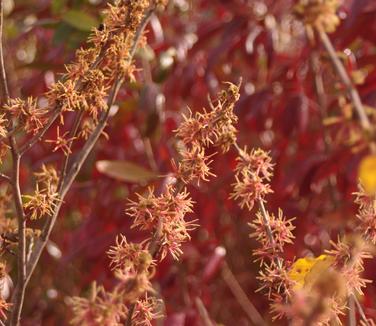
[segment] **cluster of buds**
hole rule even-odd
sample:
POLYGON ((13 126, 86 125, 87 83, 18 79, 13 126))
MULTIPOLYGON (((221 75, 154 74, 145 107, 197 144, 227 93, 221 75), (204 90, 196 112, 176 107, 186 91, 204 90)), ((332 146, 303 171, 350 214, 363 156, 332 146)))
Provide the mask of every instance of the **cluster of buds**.
POLYGON ((300 0, 294 7, 295 14, 302 20, 307 27, 312 28, 317 28, 324 31, 329 33, 334 32, 336 28, 339 24, 340 20, 337 14, 337 11, 340 4, 339 0, 300 0))
POLYGON ((333 260, 332 266, 345 278, 348 295, 354 295, 358 296, 363 295, 363 290, 370 281, 361 277, 361 275, 364 270, 364 260, 372 258, 370 247, 360 235, 353 234, 337 241, 337 243, 331 241, 332 249, 327 252, 333 260))
POLYGON ((77 297, 70 298, 68 303, 71 307, 74 316, 71 321, 71 324, 76 325, 111 325, 118 326, 122 325, 121 321, 126 319, 128 310, 126 306, 122 301, 122 298, 115 292, 108 292, 101 286, 97 286, 96 283, 93 283, 90 293, 87 298, 77 297))
POLYGON ((266 259, 269 261, 275 261, 283 252, 285 244, 292 244, 294 237, 292 232, 295 228, 292 222, 294 218, 286 220, 281 209, 279 209, 277 217, 273 214, 268 214, 269 218, 267 225, 261 212, 257 212, 256 216, 252 222, 248 224, 253 230, 249 237, 256 239, 260 246, 252 252, 255 257, 256 255, 256 261, 260 261, 262 265, 266 259))
POLYGON ((270 156, 263 150, 259 149, 248 151, 247 148, 239 149, 239 155, 237 159, 237 165, 235 169, 235 177, 236 181, 233 185, 234 190, 230 198, 238 199, 241 207, 247 207, 250 211, 254 206, 255 202, 263 202, 266 195, 273 192, 272 191, 269 184, 272 174, 273 165, 272 165, 270 156))
POLYGON ((169 253, 177 260, 182 253, 181 246, 182 243, 190 239, 189 231, 194 228, 193 222, 188 222, 184 220, 186 214, 192 212, 192 202, 187 191, 183 190, 179 192, 171 185, 168 185, 164 193, 159 196, 155 196, 153 189, 149 188, 148 193, 144 196, 138 195, 138 202, 131 201, 126 212, 133 218, 133 228, 137 227, 141 230, 149 231, 153 235, 147 242, 147 246, 149 247, 159 255, 161 260, 169 253), (155 250, 155 241, 159 242, 155 250))
POLYGON ((367 193, 362 186, 359 186, 359 190, 356 194, 356 198, 355 202, 359 205, 358 215, 357 213, 358 222, 357 231, 362 235, 365 240, 370 242, 374 245, 376 245, 376 195, 367 193))
POLYGON ((53 214, 57 204, 59 201, 59 196, 57 190, 58 182, 58 178, 56 170, 51 166, 47 166, 43 165, 40 172, 35 173, 36 181, 36 188, 33 195, 24 195, 23 198, 25 199, 24 206, 25 211, 31 220, 39 219, 45 216, 50 216, 53 214))
POLYGON ((115 1, 114 5, 109 4, 108 9, 104 11, 105 19, 99 28, 94 29, 89 39, 91 47, 77 50, 74 62, 66 66, 66 72, 61 80, 51 85, 50 89, 46 94, 49 112, 60 112, 60 123, 64 124, 64 113, 73 111, 78 112, 84 117, 79 118, 80 124, 74 137, 69 137, 67 133, 60 134, 58 129, 56 139, 46 141, 54 145, 54 150, 61 149, 66 156, 70 154, 73 141, 79 138, 87 139, 98 123, 100 114, 108 109, 106 95, 116 79, 121 78, 133 79, 133 68, 132 59, 135 40, 137 36, 137 30, 141 23, 145 12, 153 2, 148 0, 136 1, 115 1))
POLYGON ((183 116, 184 120, 175 132, 181 142, 179 153, 181 158, 178 164, 173 161, 173 165, 177 178, 187 184, 192 183, 199 185, 201 181, 207 181, 209 176, 213 176, 209 167, 211 156, 206 153, 209 147, 219 147, 222 153, 226 153, 236 141, 236 129, 234 125, 237 121, 237 117, 233 112, 235 104, 239 98, 239 87, 231 83, 227 83, 227 88, 219 93, 215 101, 209 100, 211 110, 207 112, 205 109, 201 112, 197 112, 194 114, 190 111, 188 116, 183 116))
MULTIPOLYGON (((151 325, 151 321, 161 316, 158 307, 160 302, 150 295, 154 293, 150 280, 154 273, 155 263, 164 259, 169 252, 174 259, 178 259, 182 253, 181 245, 190 238, 189 233, 195 226, 193 221, 189 222, 185 221, 186 214, 191 213, 193 203, 186 189, 176 185, 167 184, 161 194, 156 195, 153 188, 149 188, 144 195, 137 194, 137 200, 129 202, 126 212, 133 219, 132 228, 136 228, 149 233, 150 237, 140 244, 129 243, 123 235, 118 236, 115 244, 108 252, 115 275, 119 282, 112 291, 107 291, 102 287, 94 287, 91 298, 86 299, 78 297, 72 298, 70 303, 74 313, 73 324, 106 324, 117 325, 126 319, 133 325, 151 325)), ((180 152, 182 158, 176 167, 178 180, 187 183, 194 181, 206 180, 211 173, 208 167, 210 157, 204 151, 210 146, 220 147, 223 152, 227 152, 235 140, 236 129, 233 125, 237 120, 232 108, 239 97, 238 87, 230 83, 228 89, 220 93, 218 99, 214 102, 210 101, 212 111, 200 113, 185 119, 177 131, 178 136, 181 140, 183 148, 180 152)), ((111 6, 108 11, 109 19, 102 30, 97 32, 91 41, 95 43, 106 43, 111 53, 121 53, 121 48, 115 48, 109 41, 109 33, 114 33, 124 21, 128 10, 119 10, 111 6)), ((69 71, 74 76, 80 73, 84 67, 70 66, 69 71)), ((143 4, 142 0, 137 6, 143 4)))
POLYGON ((124 235, 119 235, 116 240, 116 245, 112 246, 108 252, 114 272, 115 276, 118 280, 117 284, 111 291, 107 291, 102 287, 97 287, 95 283, 93 284, 90 296, 88 298, 74 297, 70 299, 69 304, 72 308, 74 317, 71 322, 75 325, 124 325, 125 321, 130 320, 132 325, 140 326, 147 325, 151 325, 151 320, 161 317, 159 310, 160 301, 149 295, 154 293, 150 280, 154 273, 155 262, 147 249, 141 244, 129 243, 124 235))
POLYGON ((325 254, 315 258, 301 258, 295 261, 289 268, 288 277, 291 283, 286 296, 275 294, 272 307, 276 319, 284 316, 291 320, 293 325, 311 324, 320 325, 329 325, 333 324, 341 325, 341 315, 345 314, 347 307, 348 298, 352 296, 355 298, 363 294, 362 289, 370 282, 360 276, 364 270, 363 263, 364 259, 371 258, 368 246, 360 236, 352 235, 340 240, 336 243, 332 242, 332 250, 327 250, 325 254))
POLYGON ((29 97, 25 100, 18 98, 10 99, 4 107, 9 116, 13 118, 19 125, 16 127, 22 127, 25 132, 31 134, 36 134, 44 125, 46 121, 47 110, 38 106, 36 99, 29 97))
POLYGON ((128 303, 133 303, 146 291, 153 291, 149 279, 154 275, 154 266, 155 264, 151 255, 148 250, 142 248, 141 244, 128 243, 124 235, 119 235, 116 241, 116 245, 110 248, 108 255, 111 260, 111 264, 114 268, 116 277, 121 281, 121 286, 118 287, 117 292, 124 288, 124 300, 128 303))

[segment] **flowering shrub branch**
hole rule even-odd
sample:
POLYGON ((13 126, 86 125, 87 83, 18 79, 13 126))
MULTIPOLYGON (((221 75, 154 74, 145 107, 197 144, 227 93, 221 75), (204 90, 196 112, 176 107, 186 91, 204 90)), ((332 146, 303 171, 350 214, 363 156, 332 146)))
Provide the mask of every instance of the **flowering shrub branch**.
MULTIPOLYGON (((111 286, 93 284, 86 296, 75 296, 68 299, 74 325, 121 325, 152 326, 154 320, 164 318, 164 303, 152 283, 161 262, 170 257, 175 261, 181 260, 186 245, 198 225, 193 215, 198 213, 198 205, 191 199, 219 174, 217 161, 236 155, 231 194, 221 190, 228 200, 225 205, 232 206, 232 199, 253 218, 248 221, 249 235, 258 245, 251 253, 259 271, 254 281, 260 283, 257 291, 267 294, 273 321, 285 317, 291 325, 324 325, 341 324, 347 314, 350 326, 355 325, 358 317, 363 325, 372 325, 363 308, 360 299, 370 281, 364 277, 365 261, 373 257, 373 248, 376 244, 376 179, 367 183, 361 182, 355 201, 359 208, 355 223, 343 227, 336 241, 332 241, 333 235, 327 232, 327 242, 322 244, 319 255, 287 258, 286 247, 296 244, 294 218, 287 217, 279 207, 275 212, 267 197, 282 187, 271 187, 275 168, 271 154, 263 149, 240 146, 238 120, 243 123, 242 116, 234 113, 235 106, 245 107, 239 100, 241 84, 225 83, 215 99, 208 98, 208 108, 199 111, 187 109, 176 129, 171 158, 164 154, 163 169, 169 171, 144 191, 136 194, 125 206, 125 213, 131 221, 131 228, 144 238, 132 243, 127 233, 118 234, 107 252, 113 277, 111 286)), ((4 3, 0 0, 0 76, 1 98, 0 127, 0 162, 5 162, 0 173, 0 212, 4 218, 0 220, 0 319, 11 325, 20 325, 27 287, 48 243, 66 197, 83 165, 101 136, 109 138, 105 131, 122 85, 127 81, 134 82, 138 73, 133 59, 136 51, 143 42, 144 30, 155 11, 167 7, 167 0, 117 0, 104 11, 103 23, 92 29, 86 45, 76 51, 74 60, 65 66, 65 72, 58 81, 51 83, 47 92, 41 98, 13 96, 15 91, 8 87, 2 40, 4 3), (36 171, 25 158, 26 154, 33 155, 40 145, 56 158, 55 164, 47 163, 47 157, 36 171), (15 256, 17 264, 16 287, 11 291, 12 282, 7 269, 13 259, 5 260, 6 255, 15 256), (22 181, 25 166, 28 180, 22 181)), ((236 44, 246 38, 246 53, 258 58, 261 72, 243 83, 247 101, 254 102, 253 92, 262 90, 274 97, 287 90, 282 81, 297 82, 298 98, 305 103, 298 107, 302 116, 285 125, 304 125, 304 109, 308 120, 319 109, 318 126, 324 137, 314 145, 316 151, 327 156, 331 154, 331 133, 326 128, 327 121, 346 121, 345 130, 361 143, 349 149, 375 152, 372 112, 362 101, 355 84, 327 34, 334 32, 341 21, 338 12, 341 3, 336 0, 299 0, 287 14, 286 23, 279 22, 262 1, 247 4, 255 16, 255 31, 246 36, 242 34, 236 44), (298 65, 291 70, 288 65, 268 72, 279 52, 274 43, 290 39, 284 46, 301 42, 291 30, 299 23, 302 38, 306 37, 311 48, 311 65, 298 65), (336 74, 332 80, 341 82, 334 102, 350 110, 343 120, 328 116, 329 103, 319 67, 323 62, 317 40, 328 56, 336 74), (306 91, 299 83, 312 69, 315 89, 306 91), (270 52, 262 39, 269 34, 274 52, 270 52), (309 100, 309 91, 316 92, 317 102, 309 100), (277 74, 277 82, 270 77, 277 74), (272 87, 266 87, 270 79, 272 87), (358 119, 353 119, 353 110, 358 119)), ((250 301, 223 258, 224 252, 215 264, 222 267, 222 276, 250 320, 256 324, 265 325, 264 317, 250 301)), ((195 53, 200 52, 204 42, 200 43, 198 51, 194 44, 201 34, 192 27, 183 46, 166 61, 167 66, 174 62, 178 67, 192 45, 195 53)), ((204 325, 213 324, 204 294, 195 293, 191 305, 204 325)), ((262 143, 268 148, 280 134, 270 127, 275 122, 267 110, 262 143)), ((322 174, 330 174, 330 179, 309 186, 329 185, 334 207, 341 206, 335 193, 337 189, 335 172, 325 170, 322 174)), ((235 10, 233 26, 222 35, 231 35, 231 30, 250 22, 240 10, 235 10)), ((193 62, 194 82, 201 83, 202 71, 198 68, 201 58, 199 54, 193 62)), ((151 23, 156 39, 164 37, 158 33, 160 22, 156 20, 151 23)), ((296 146, 312 141, 307 132, 296 142, 296 146)), ((154 69, 144 57, 142 64, 150 74, 154 69)), ((224 75, 232 71, 232 65, 223 65, 220 70, 224 75)), ((161 162, 152 158, 151 168, 157 172, 161 162)), ((365 164, 373 169, 376 158, 371 156, 365 164)), ((290 115, 278 112, 277 118, 289 119, 290 115)), ((183 13, 184 4, 172 3, 169 8, 181 7, 183 13)), ((217 26, 202 34, 217 34, 217 26)), ((153 156, 150 139, 148 143, 147 155, 153 156)), ((219 10, 225 22, 232 17, 219 10)), ((289 145, 286 156, 297 148, 289 145)), ((301 114, 288 112, 295 117, 301 114)), ((225 7, 227 2, 219 1, 225 7)))
MULTIPOLYGON (((62 80, 52 85, 46 96, 48 100, 48 108, 39 108, 36 99, 30 98, 26 99, 10 98, 6 78, 3 57, 1 52, 2 102, 3 106, 1 156, 6 155, 6 150, 9 146, 13 159, 13 171, 10 177, 4 174, 2 178, 12 185, 18 219, 18 278, 13 297, 11 325, 19 325, 26 287, 45 247, 57 218, 64 198, 87 157, 103 131, 109 118, 109 112, 125 79, 133 79, 133 67, 132 60, 146 24, 159 2, 146 1, 117 1, 107 9, 103 29, 94 29, 89 40, 92 46, 86 49, 77 50, 75 62, 67 66, 67 71, 62 80), (29 195, 22 195, 19 180, 21 157, 37 143, 41 141, 50 128, 56 128, 56 138, 44 142, 52 144, 52 151, 62 151, 65 158, 59 174, 53 167, 43 166, 42 172, 34 174, 37 180, 35 192, 29 195), (45 224, 40 235, 36 237, 26 260, 26 235, 28 219, 43 219, 45 224), (86 132, 82 148, 73 157, 73 144, 79 141, 84 116, 91 120, 90 130, 86 132), (65 116, 72 111, 76 116, 71 129, 66 131, 65 116), (21 131, 30 136, 22 145, 17 144, 25 137, 17 134, 21 131), (4 141, 8 137, 9 145, 4 141)), ((0 27, 2 31, 3 16, 1 16, 0 27)), ((99 297, 103 291, 94 291, 99 297)))

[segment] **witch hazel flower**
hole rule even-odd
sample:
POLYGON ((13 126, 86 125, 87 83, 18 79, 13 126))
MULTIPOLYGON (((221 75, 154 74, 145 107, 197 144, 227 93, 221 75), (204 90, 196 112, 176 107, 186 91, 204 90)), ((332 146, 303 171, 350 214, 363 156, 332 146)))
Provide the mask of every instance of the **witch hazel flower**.
POLYGON ((283 252, 285 244, 292 244, 295 237, 292 232, 296 227, 291 222, 296 218, 286 219, 283 214, 283 210, 279 209, 277 217, 273 214, 269 214, 269 222, 268 220, 269 229, 267 229, 264 218, 260 212, 257 213, 255 218, 252 222, 248 224, 253 230, 250 237, 255 239, 261 246, 253 251, 253 255, 256 256, 256 261, 261 261, 261 266, 266 258, 270 261, 277 259, 283 252))
POLYGON ((139 326, 153 326, 152 321, 159 318, 163 316, 158 308, 162 303, 162 301, 157 299, 154 297, 150 297, 146 295, 145 298, 137 301, 134 309, 134 313, 132 319, 132 325, 139 326))
POLYGON ((183 116, 183 121, 179 126, 175 132, 177 137, 180 141, 181 145, 178 151, 179 157, 179 163, 171 162, 177 178, 186 184, 192 183, 200 185, 200 181, 207 181, 209 176, 214 176, 209 167, 210 159, 214 154, 208 156, 207 151, 210 147, 219 148, 222 153, 226 153, 236 141, 236 129, 234 125, 237 121, 237 117, 233 112, 234 107, 239 97, 239 87, 231 83, 227 83, 227 88, 219 93, 216 100, 212 101, 209 97, 210 110, 203 109, 203 112, 197 112, 193 114, 189 109, 189 116, 183 116))
POLYGON ((36 134, 44 125, 46 121, 46 116, 47 112, 44 108, 40 108, 37 103, 37 100, 31 97, 29 97, 25 100, 18 98, 11 98, 5 106, 5 110, 7 110, 19 123, 23 127, 26 132, 32 134, 36 134))
POLYGON ((366 241, 370 241, 374 245, 376 245, 376 195, 372 195, 367 193, 361 185, 359 185, 359 190, 355 193, 356 197, 355 201, 359 206, 358 214, 357 215, 358 221, 357 230, 363 237, 366 241))
POLYGON ((73 325, 82 325, 86 326, 103 325, 107 325, 120 326, 122 321, 127 317, 128 309, 124 303, 120 294, 116 292, 107 292, 102 286, 98 286, 93 282, 90 294, 88 298, 78 297, 74 297, 70 298, 68 303, 72 310, 74 316, 70 323, 73 325))
POLYGON ((273 192, 269 184, 263 182, 263 179, 257 174, 253 172, 247 170, 243 170, 235 176, 236 181, 233 185, 233 192, 229 197, 239 200, 239 204, 241 208, 247 207, 250 211, 254 206, 255 202, 264 201, 264 197, 268 194, 273 192))
POLYGON ((213 156, 206 155, 205 150, 197 145, 193 145, 191 149, 180 149, 180 159, 178 163, 172 160, 172 164, 173 168, 176 172, 176 177, 181 180, 186 184, 191 183, 197 184, 198 187, 201 181, 208 181, 210 176, 216 176, 210 171, 209 164, 213 161, 209 159, 213 156))
MULTIPOLYGON (((189 194, 186 190, 178 191, 172 185, 168 185, 164 193, 159 196, 155 196, 153 188, 149 188, 148 193, 144 196, 138 194, 138 201, 130 201, 128 209, 126 211, 133 220, 132 228, 136 227, 142 230, 149 231, 157 237, 159 245, 158 251, 161 261, 169 252, 177 260, 182 253, 180 248, 182 243, 190 239, 189 233, 195 226, 193 222, 188 222, 184 220, 186 214, 192 212, 193 203, 189 196, 189 194)), ((148 245, 155 239, 149 238, 148 245)))
POLYGON ((268 181, 270 181, 273 174, 273 167, 272 160, 269 154, 263 150, 259 148, 249 151, 245 145, 244 149, 239 148, 239 155, 237 158, 237 164, 235 170, 238 174, 245 170, 249 171, 253 171, 262 178, 268 181))
POLYGON ((202 113, 198 112, 194 114, 190 111, 188 117, 183 116, 184 120, 176 131, 177 137, 181 139, 185 145, 189 147, 193 144, 203 147, 210 147, 208 146, 220 147, 223 153, 227 152, 236 140, 236 129, 234 125, 238 119, 236 115, 233 112, 234 107, 240 96, 239 93, 239 87, 231 83, 227 83, 227 88, 219 93, 217 98, 214 102, 209 98, 210 112, 204 109, 202 113))
POLYGON ((233 185, 233 192, 229 197, 238 200, 241 208, 247 207, 250 211, 254 206, 255 202, 263 202, 266 195, 273 192, 268 182, 269 182, 272 176, 273 165, 272 165, 270 157, 268 153, 260 149, 248 151, 246 147, 243 150, 236 145, 239 155, 237 159, 237 165, 235 169, 235 179, 236 181, 233 185))
POLYGON ((149 270, 154 266, 154 262, 150 254, 147 250, 143 248, 141 244, 129 243, 124 235, 120 234, 116 239, 116 244, 109 249, 107 253, 111 261, 110 266, 114 269, 120 269, 129 272, 130 274, 134 274, 146 272, 151 274, 153 273, 149 270))

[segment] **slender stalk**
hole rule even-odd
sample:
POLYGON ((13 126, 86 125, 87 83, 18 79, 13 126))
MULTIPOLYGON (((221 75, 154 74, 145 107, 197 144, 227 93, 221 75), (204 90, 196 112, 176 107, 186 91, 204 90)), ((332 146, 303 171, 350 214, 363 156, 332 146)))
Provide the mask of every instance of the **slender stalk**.
POLYGON ((226 262, 225 262, 222 269, 222 277, 225 282, 238 302, 253 324, 257 326, 266 326, 266 323, 256 308, 250 300, 242 288, 226 262))
POLYGON ((195 300, 195 304, 200 316, 202 322, 204 326, 212 326, 214 325, 211 320, 209 316, 208 312, 202 301, 199 297, 196 297, 195 300))
MULTIPOLYGON (((323 136, 324 150, 326 154, 330 154, 331 139, 328 131, 324 124, 324 119, 328 117, 327 110, 327 96, 325 92, 323 79, 320 70, 319 65, 320 67, 319 57, 317 52, 313 51, 310 59, 310 63, 312 71, 314 75, 314 87, 317 99, 319 106, 320 119, 322 132, 323 136)), ((339 204, 337 196, 336 181, 336 175, 331 175, 328 179, 329 194, 330 194, 334 209, 338 207, 339 204)))
POLYGON ((4 62, 3 43, 3 35, 4 15, 4 7, 3 0, 1 0, 0 3, 0 79, 1 85, 2 99, 2 103, 5 103, 9 98, 9 92, 6 74, 5 66, 4 62))
MULTIPOLYGON (((357 90, 354 86, 344 66, 338 57, 331 41, 325 31, 320 28, 316 28, 321 41, 327 52, 338 75, 345 86, 350 98, 359 118, 361 126, 365 132, 372 132, 373 128, 363 106, 360 96, 357 90)), ((350 308, 349 315, 349 325, 356 325, 355 313, 354 302, 363 320, 366 325, 370 325, 366 317, 363 309, 356 296, 352 294, 349 298, 349 304, 350 308)), ((374 144, 371 142, 370 147, 371 151, 375 152, 376 149, 374 144)))
POLYGON ((56 206, 54 214, 48 217, 40 238, 37 240, 27 265, 26 284, 28 283, 33 272, 48 241, 57 218, 64 198, 87 157, 91 151, 99 137, 105 128, 109 113, 109 109, 115 99, 121 83, 119 82, 114 85, 112 93, 109 98, 108 105, 108 109, 104 112, 102 114, 97 127, 90 136, 75 160, 67 174, 59 192, 59 201, 56 206))
POLYGON ((135 308, 135 304, 132 304, 129 309, 128 314, 127 320, 125 324, 127 326, 132 326, 132 318, 135 308))
MULTIPOLYGON (((13 325, 19 325, 22 307, 25 293, 23 283, 24 285, 26 270, 26 240, 25 235, 26 221, 23 208, 19 177, 20 169, 20 157, 14 135, 8 137, 12 156, 12 174, 11 181, 17 214, 18 228, 18 251, 17 264, 18 266, 17 285, 21 290, 16 293, 14 305, 12 310, 11 323, 13 325)), ((2 0, 0 2, 0 76, 2 95, 2 103, 8 102, 10 97, 9 92, 4 62, 3 43, 2 44, 3 36, 4 13, 3 2, 2 0)))
POLYGON ((348 316, 348 325, 351 326, 356 326, 356 317, 355 306, 354 297, 352 296, 350 296, 348 300, 349 311, 348 316))
POLYGON ((74 139, 78 133, 79 127, 83 117, 83 111, 81 111, 76 114, 72 129, 70 130, 69 139, 70 139, 69 144, 69 150, 67 155, 65 156, 63 165, 59 181, 59 184, 57 188, 59 192, 60 191, 62 186, 65 179, 66 173, 68 168, 69 160, 71 156, 71 151, 74 139))
POLYGON ((371 326, 371 325, 366 316, 362 306, 361 305, 356 295, 352 294, 351 295, 356 305, 360 315, 364 322, 366 326, 371 326))
POLYGON ((8 182, 12 184, 12 181, 10 177, 9 176, 2 173, 0 173, 0 178, 3 179, 3 180, 8 182))
POLYGON ((19 289, 15 294, 15 299, 11 317, 11 325, 19 325, 20 323, 21 313, 24 300, 25 293, 25 289, 26 263, 26 238, 25 234, 26 224, 26 219, 24 213, 22 202, 22 198, 21 194, 19 181, 20 161, 20 155, 17 153, 15 141, 12 136, 10 140, 11 145, 11 149, 13 161, 13 173, 12 177, 13 191, 16 207, 18 223, 18 252, 17 269, 18 273, 17 280, 17 288, 19 289))
POLYGON ((371 124, 368 117, 365 112, 361 99, 357 90, 354 86, 344 66, 338 57, 331 41, 326 32, 319 28, 317 28, 318 33, 319 37, 329 56, 334 67, 338 74, 338 75, 345 86, 350 98, 359 118, 361 126, 365 131, 370 132, 372 128, 371 124))

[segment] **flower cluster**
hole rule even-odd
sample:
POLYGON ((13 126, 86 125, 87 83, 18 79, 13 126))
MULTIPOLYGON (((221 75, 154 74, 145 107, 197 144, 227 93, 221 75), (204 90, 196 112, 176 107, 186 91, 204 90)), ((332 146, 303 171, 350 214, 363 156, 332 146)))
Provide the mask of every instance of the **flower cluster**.
POLYGON ((289 297, 287 301, 281 296, 277 297, 272 303, 271 310, 274 315, 274 319, 285 317, 290 321, 291 325, 330 325, 334 324, 341 325, 340 315, 343 315, 346 308, 345 294, 346 284, 342 275, 333 269, 329 269, 320 274, 318 274, 316 280, 312 283, 310 287, 301 290, 295 291, 289 297))
POLYGON ((336 28, 340 22, 337 12, 339 5, 340 4, 338 0, 300 0, 294 7, 296 15, 303 21, 305 25, 314 28, 318 28, 327 32, 334 32, 336 28))
MULTIPOLYGON (((137 194, 137 200, 129 202, 126 212, 133 220, 132 227, 150 233, 150 237, 140 244, 129 243, 123 235, 118 236, 115 246, 111 247, 108 253, 115 275, 119 282, 112 291, 108 292, 101 288, 94 288, 92 299, 74 298, 70 300, 75 316, 73 324, 105 324, 118 325, 120 321, 129 320, 133 325, 150 326, 153 319, 160 317, 160 313, 158 309, 159 301, 147 293, 154 293, 149 279, 154 275, 155 260, 163 260, 169 252, 173 258, 178 259, 182 253, 181 244, 190 239, 189 232, 195 227, 194 223, 185 221, 186 214, 192 212, 193 203, 187 190, 177 185, 167 184, 158 196, 153 188, 149 188, 145 195, 137 194)), ((173 163, 179 180, 185 183, 202 180, 206 181, 208 176, 213 175, 208 168, 210 158, 205 151, 211 145, 220 147, 225 153, 235 141, 236 130, 233 125, 237 119, 233 112, 233 107, 239 96, 238 87, 229 83, 227 90, 220 93, 216 102, 210 102, 212 110, 186 118, 177 131, 183 147, 180 151, 181 159, 177 164, 173 163)), ((123 24, 126 16, 126 10, 117 10, 111 5, 107 14, 112 18, 104 24, 104 30, 96 32, 91 42, 108 44, 108 33, 112 33, 117 30, 119 24, 123 24)), ((74 76, 81 73, 84 67, 70 66, 67 70, 74 76)), ((114 47, 110 44, 107 51, 120 53, 122 49, 114 47)))
POLYGON ((154 266, 155 264, 151 255, 148 250, 142 248, 141 244, 128 243, 126 239, 122 234, 116 240, 116 245, 110 248, 108 255, 111 260, 111 264, 115 270, 115 276, 120 280, 120 284, 116 288, 116 292, 122 292, 123 299, 125 303, 135 303, 141 295, 148 291, 152 291, 150 280, 154 273, 154 266))
POLYGON ((88 298, 76 297, 70 298, 69 302, 68 302, 71 307, 74 316, 71 321, 71 324, 87 326, 92 325, 110 325, 117 326, 124 325, 120 322, 125 319, 126 319, 128 310, 121 297, 117 292, 108 292, 101 286, 98 287, 94 282, 89 295, 88 298))
POLYGON ((31 97, 29 97, 25 100, 18 98, 10 99, 5 106, 5 110, 10 113, 8 114, 20 125, 17 127, 21 127, 28 133, 35 134, 43 127, 46 121, 47 112, 45 108, 41 108, 37 105, 37 101, 31 97))
POLYGON ((145 298, 137 301, 135 308, 135 312, 132 319, 133 324, 139 326, 152 326, 152 320, 158 319, 163 316, 161 312, 156 308, 161 304, 161 301, 156 299, 155 297, 151 297, 145 296, 145 298))
POLYGON ((7 129, 8 121, 5 114, 0 114, 0 138, 6 138, 8 132, 7 129))
POLYGON ((184 121, 181 123, 176 131, 176 136, 180 139, 182 144, 179 153, 181 158, 178 164, 173 161, 173 166, 176 171, 176 176, 185 183, 195 183, 199 185, 201 180, 206 182, 208 177, 213 175, 210 171, 209 164, 211 163, 210 156, 206 152, 208 148, 212 146, 220 148, 222 153, 226 153, 236 141, 236 129, 234 125, 237 121, 237 118, 233 111, 235 104, 239 98, 239 87, 231 83, 227 83, 227 88, 218 94, 218 98, 214 101, 210 100, 210 111, 197 112, 194 114, 190 111, 188 116, 183 116, 184 121))
POLYGON ((91 293, 88 298, 74 297, 70 299, 69 304, 72 308, 74 316, 71 322, 75 325, 123 325, 125 320, 131 320, 132 324, 140 326, 147 325, 151 325, 151 320, 161 316, 158 309, 159 301, 153 297, 149 297, 147 293, 154 293, 150 280, 154 273, 154 261, 148 250, 144 249, 142 244, 129 243, 124 235, 119 235, 116 240, 116 244, 109 249, 108 255, 111 260, 115 275, 118 280, 117 284, 111 291, 107 291, 104 287, 97 287, 94 282, 91 293))
POLYGON ((244 150, 239 149, 239 156, 237 159, 237 165, 235 169, 235 177, 236 181, 233 185, 234 190, 230 198, 239 199, 241 208, 246 207, 251 211, 254 206, 255 202, 264 201, 264 197, 272 191, 268 182, 271 179, 273 166, 270 157, 267 153, 260 149, 253 150, 249 152, 246 147, 244 150))
POLYGON ((74 62, 66 66, 66 72, 61 80, 52 85, 46 95, 49 112, 60 112, 60 123, 64 124, 64 112, 77 111, 84 116, 80 118, 80 124, 75 137, 69 137, 67 133, 60 134, 58 129, 56 138, 47 142, 54 144, 54 150, 61 149, 67 157, 71 152, 72 142, 78 138, 87 139, 98 123, 100 113, 108 109, 108 105, 105 99, 110 88, 116 79, 126 77, 133 80, 133 67, 131 59, 133 55, 135 38, 144 13, 152 2, 148 0, 140 1, 115 1, 114 5, 110 4, 104 13, 105 17, 101 28, 94 29, 89 39, 92 46, 88 48, 82 48, 76 51, 76 57, 74 62))
POLYGON ((376 196, 369 194, 364 190, 362 186, 359 186, 359 190, 356 194, 355 204, 356 202, 359 206, 359 210, 357 216, 359 222, 357 227, 357 231, 365 238, 365 240, 370 242, 374 245, 376 245, 376 196))
POLYGON ((56 170, 51 166, 47 166, 43 165, 40 172, 35 173, 36 181, 37 179, 36 188, 33 195, 22 195, 25 200, 24 205, 23 205, 26 213, 32 220, 41 218, 45 216, 53 214, 57 204, 59 201, 59 196, 57 190, 58 182, 58 178, 56 170))
MULTIPOLYGON (((151 232, 152 234, 156 233, 158 245, 157 251, 160 255, 160 259, 164 258, 168 252, 177 260, 182 252, 180 247, 182 243, 190 239, 189 231, 194 228, 193 222, 186 222, 184 218, 186 214, 192 212, 192 202, 187 191, 185 190, 178 192, 172 185, 168 185, 164 193, 159 196, 155 196, 153 189, 149 188, 148 193, 144 196, 138 195, 138 202, 131 201, 127 210, 128 215, 133 218, 133 222, 132 227, 151 232)), ((155 239, 151 239, 148 243, 148 246, 154 246, 155 239)))
POLYGON ((260 244, 260 248, 253 250, 253 255, 258 258, 255 260, 260 260, 262 265, 266 257, 270 261, 277 259, 283 251, 285 244, 292 244, 294 237, 292 232, 295 228, 292 222, 294 218, 286 220, 281 209, 279 209, 277 218, 274 214, 269 214, 269 219, 267 224, 261 212, 257 212, 255 219, 248 225, 254 230, 249 236, 255 239, 260 244))
POLYGON ((333 257, 333 266, 345 277, 347 288, 349 294, 361 295, 363 294, 362 290, 370 281, 361 277, 361 275, 364 270, 364 259, 372 258, 368 244, 358 235, 353 235, 337 241, 337 243, 331 242, 333 249, 326 252, 333 257))

